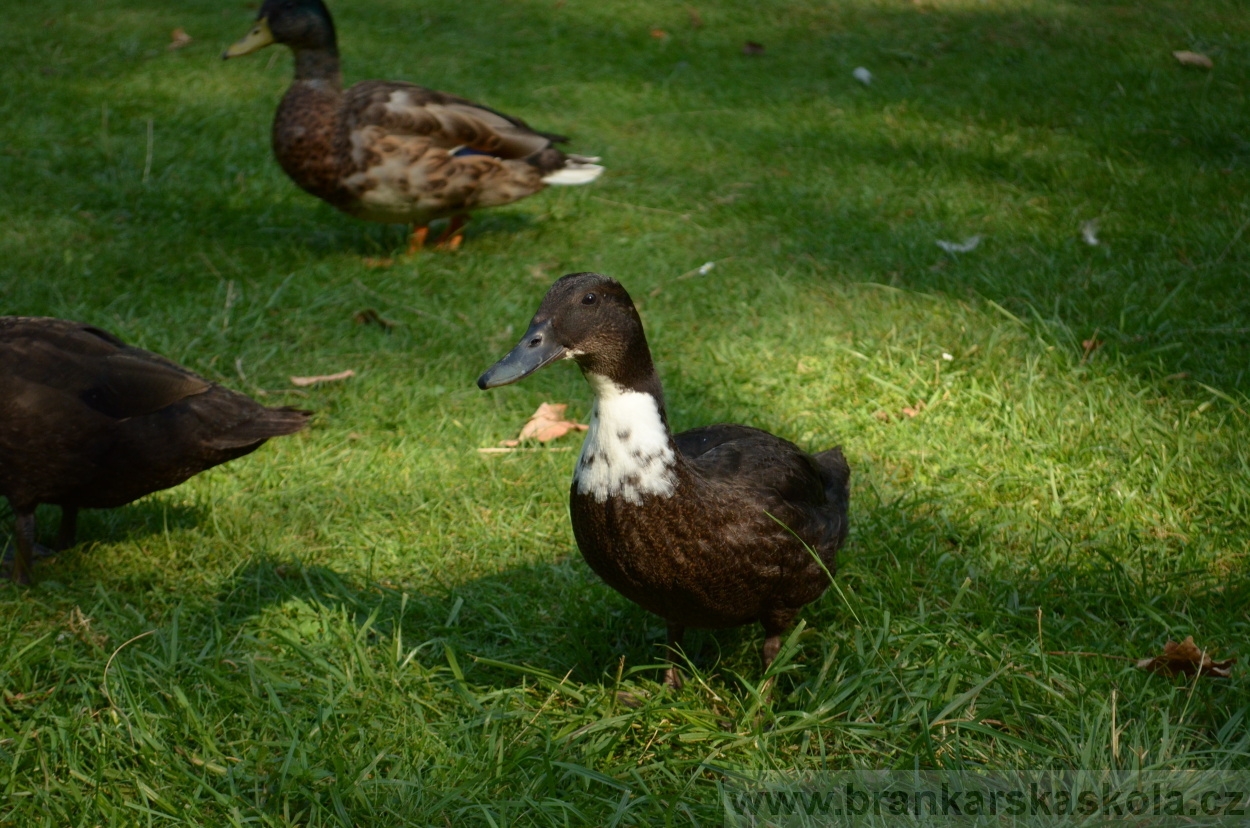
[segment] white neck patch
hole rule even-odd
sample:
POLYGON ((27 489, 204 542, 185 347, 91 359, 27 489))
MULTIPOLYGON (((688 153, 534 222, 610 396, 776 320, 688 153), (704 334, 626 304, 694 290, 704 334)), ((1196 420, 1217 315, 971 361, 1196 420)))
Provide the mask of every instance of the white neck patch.
POLYGON ((619 496, 634 504, 640 504, 644 495, 671 496, 678 482, 673 471, 674 451, 655 398, 649 394, 622 388, 608 378, 588 373, 587 378, 596 396, 588 430, 574 476, 578 494, 591 495, 601 504, 610 497, 619 496))

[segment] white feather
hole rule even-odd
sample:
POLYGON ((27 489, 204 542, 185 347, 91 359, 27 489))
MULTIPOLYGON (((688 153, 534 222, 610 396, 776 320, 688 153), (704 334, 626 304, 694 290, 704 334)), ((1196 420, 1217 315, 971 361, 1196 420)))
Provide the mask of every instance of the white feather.
POLYGON ((673 472, 674 450, 653 395, 622 388, 606 377, 591 374, 587 377, 597 397, 574 476, 578 494, 590 494, 600 503, 618 495, 631 503, 640 504, 644 495, 671 496, 678 482, 673 472))
POLYGON ((1082 228, 1082 235, 1086 244, 1090 246, 1097 246, 1101 243, 1097 236, 1098 226, 1098 219, 1093 219, 1083 223, 1082 228))
POLYGON ((570 161, 565 167, 544 177, 542 181, 551 185, 579 185, 592 182, 602 174, 604 167, 598 164, 570 161))

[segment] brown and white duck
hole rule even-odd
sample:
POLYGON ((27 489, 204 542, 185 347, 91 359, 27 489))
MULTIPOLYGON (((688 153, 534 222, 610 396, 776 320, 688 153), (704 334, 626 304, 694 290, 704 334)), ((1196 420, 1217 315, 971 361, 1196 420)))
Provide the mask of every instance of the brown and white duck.
POLYGON ((8 500, 16 515, 16 552, 10 577, 21 584, 27 582, 35 549, 35 509, 40 504, 57 504, 63 509, 57 546, 64 549, 75 544, 77 512, 83 508, 114 508, 156 491, 173 487, 204 470, 252 452, 271 437, 294 433, 305 427, 310 413, 290 408, 266 408, 246 396, 209 381, 156 354, 127 345, 99 328, 54 318, 0 317, 0 494, 8 500))
POLYGON ((531 129, 524 121, 457 96, 398 81, 362 81, 344 91, 333 21, 322 0, 265 0, 249 33, 224 52, 223 59, 249 54, 274 43, 286 44, 295 54, 295 78, 278 107, 272 131, 273 150, 282 168, 298 186, 346 213, 373 222, 414 224, 409 251, 423 247, 431 220, 451 219, 438 244, 455 249, 462 242, 462 227, 471 210, 508 204, 552 186, 582 184, 595 180, 603 170, 595 158, 566 153, 554 146, 569 139, 531 129))
MULTIPOLYGON (((520 343, 477 380, 482 390, 513 383, 560 359, 577 362, 596 396, 592 416, 570 490, 570 512, 575 539, 587 563, 608 585, 667 622, 670 660, 688 628, 723 628, 758 622, 764 627, 763 661, 767 668, 778 652, 781 636, 803 606, 822 596, 836 567, 836 552, 846 539, 850 469, 839 447, 810 455, 788 441, 753 427, 729 424, 711 425, 673 435, 669 430, 662 390, 638 314, 626 290, 611 278, 592 272, 562 276, 549 290, 520 343)), ((664 675, 667 684, 681 686, 675 662, 664 675)))

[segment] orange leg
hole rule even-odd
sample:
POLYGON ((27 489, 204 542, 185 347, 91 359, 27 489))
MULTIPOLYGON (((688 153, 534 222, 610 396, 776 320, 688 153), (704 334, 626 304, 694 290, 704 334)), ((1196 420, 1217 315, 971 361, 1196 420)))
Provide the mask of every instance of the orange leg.
POLYGON ((408 254, 414 254, 421 250, 425 245, 429 230, 428 225, 419 225, 414 227, 409 239, 408 254))
POLYGON ((435 248, 454 251, 459 249, 464 240, 463 228, 468 220, 468 215, 461 214, 452 217, 446 229, 435 242, 435 248))

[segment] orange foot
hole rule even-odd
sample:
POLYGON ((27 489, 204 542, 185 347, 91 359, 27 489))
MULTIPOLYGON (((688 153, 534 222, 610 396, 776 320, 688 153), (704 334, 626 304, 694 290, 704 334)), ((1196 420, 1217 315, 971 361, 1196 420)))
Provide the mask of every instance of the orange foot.
POLYGON ((434 246, 438 249, 453 251, 458 250, 462 244, 464 239, 463 228, 468 220, 468 215, 460 215, 452 216, 446 229, 436 241, 434 246))
POLYGON ((414 227, 410 236, 407 254, 411 255, 416 253, 422 249, 425 245, 429 230, 428 224, 414 227))

